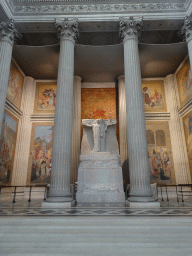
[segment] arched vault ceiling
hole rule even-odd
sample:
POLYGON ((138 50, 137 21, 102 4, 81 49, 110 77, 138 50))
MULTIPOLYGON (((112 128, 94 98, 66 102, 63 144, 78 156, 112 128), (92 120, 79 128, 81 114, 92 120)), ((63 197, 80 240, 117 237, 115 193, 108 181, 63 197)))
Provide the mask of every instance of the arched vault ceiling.
MULTIPOLYGON (((95 82, 116 81, 117 76, 124 74, 124 67, 123 44, 121 44, 106 46, 98 46, 80 45, 76 44, 75 49, 75 75, 81 76, 83 81, 90 82, 95 82)), ((139 49, 141 68, 141 73, 143 78, 152 77, 164 77, 175 72, 178 67, 187 54, 187 47, 186 43, 176 43, 178 44, 160 45, 139 44, 139 49)), ((59 45, 55 45, 51 46, 42 46, 38 47, 24 46, 14 46, 13 53, 13 57, 27 76, 30 76, 36 79, 56 79, 57 75, 59 56, 59 45)))

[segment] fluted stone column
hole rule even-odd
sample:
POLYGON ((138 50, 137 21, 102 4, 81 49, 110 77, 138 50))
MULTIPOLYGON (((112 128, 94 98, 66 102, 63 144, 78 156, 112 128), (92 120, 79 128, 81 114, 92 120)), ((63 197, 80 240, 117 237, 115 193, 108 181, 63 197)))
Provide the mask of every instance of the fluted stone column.
POLYGON ((123 39, 124 45, 124 56, 125 78, 126 109, 127 127, 128 144, 129 160, 130 182, 130 194, 129 201, 136 202, 146 202, 155 201, 152 197, 152 192, 150 184, 150 178, 149 167, 148 154, 146 133, 145 120, 143 100, 142 89, 142 85, 140 67, 139 53, 138 48, 138 34, 141 25, 141 21, 137 21, 132 18, 124 18, 120 19, 120 32, 123 39))
POLYGON ((183 124, 178 112, 179 110, 179 101, 177 88, 177 84, 175 75, 168 75, 165 80, 165 86, 166 100, 168 112, 170 112, 170 118, 169 125, 171 140, 173 157, 175 174, 176 184, 186 184, 191 183, 191 179, 187 152, 184 134, 184 131, 183 124))
POLYGON ((119 131, 120 149, 120 155, 121 163, 123 174, 123 178, 125 182, 128 182, 129 176, 128 169, 128 147, 127 130, 126 111, 126 106, 125 87, 125 78, 123 74, 122 76, 118 77, 118 86, 119 104, 119 131))
POLYGON ((0 135, 1 133, 2 125, 4 110, 6 97, 8 81, 9 79, 10 67, 12 54, 12 50, 14 42, 14 40, 18 35, 13 22, 11 21, 9 22, 1 22, 0 25, 0 135))
POLYGON ((78 24, 76 19, 70 20, 67 19, 63 20, 56 20, 56 27, 58 28, 60 35, 60 46, 59 65, 58 69, 57 90, 57 96, 55 112, 55 116, 53 136, 52 166, 51 177, 51 183, 49 196, 47 200, 49 202, 68 202, 72 201, 70 190, 71 159, 72 137, 73 111, 73 89, 74 67, 74 51, 75 39, 77 35, 77 28, 78 24))
POLYGON ((71 184, 74 184, 77 180, 77 172, 79 164, 80 147, 81 127, 81 77, 77 76, 74 76, 74 89, 73 94, 74 92, 73 101, 73 119, 72 138, 72 150, 71 169, 71 184))
POLYGON ((30 77, 25 77, 24 82, 23 88, 23 92, 21 108, 23 114, 20 120, 18 128, 17 142, 15 152, 13 171, 12 185, 17 186, 21 185, 22 186, 26 185, 27 177, 28 163, 30 146, 31 134, 32 126, 31 119, 30 119, 32 114, 33 114, 35 95, 36 83, 34 79, 30 77))
POLYGON ((183 33, 184 39, 187 43, 188 47, 189 58, 190 62, 191 72, 192 74, 192 18, 188 16, 186 18, 185 16, 184 24, 181 30, 182 35, 183 33))

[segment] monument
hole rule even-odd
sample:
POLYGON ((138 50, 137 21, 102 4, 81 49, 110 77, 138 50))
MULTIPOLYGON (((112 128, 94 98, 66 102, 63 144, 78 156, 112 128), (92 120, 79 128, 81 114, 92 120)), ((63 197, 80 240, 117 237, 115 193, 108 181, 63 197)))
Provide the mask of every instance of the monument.
POLYGON ((83 135, 81 149, 80 162, 78 170, 78 183, 77 190, 76 199, 78 203, 103 202, 125 202, 125 197, 123 189, 122 167, 121 166, 115 127, 117 121, 113 119, 102 120, 104 119, 83 119, 82 123, 83 125, 83 135))

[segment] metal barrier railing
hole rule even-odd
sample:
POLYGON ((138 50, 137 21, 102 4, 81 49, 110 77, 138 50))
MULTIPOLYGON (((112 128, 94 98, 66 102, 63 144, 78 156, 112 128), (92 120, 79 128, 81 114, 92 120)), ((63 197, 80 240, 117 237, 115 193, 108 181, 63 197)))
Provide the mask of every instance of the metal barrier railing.
POLYGON ((43 187, 45 188, 44 193, 44 200, 46 200, 46 198, 48 190, 48 185, 46 184, 37 184, 39 185, 34 185, 18 186, 12 186, 0 185, 0 193, 2 194, 6 193, 10 193, 12 194, 13 192, 13 198, 12 203, 15 203, 16 201, 16 194, 22 193, 24 192, 18 191, 17 192, 17 188, 29 188, 29 195, 28 202, 31 202, 31 198, 32 192, 43 192, 41 191, 36 191, 38 190, 32 191, 32 188, 37 187, 43 187), (2 193, 2 188, 14 188, 14 190, 12 191, 2 193))

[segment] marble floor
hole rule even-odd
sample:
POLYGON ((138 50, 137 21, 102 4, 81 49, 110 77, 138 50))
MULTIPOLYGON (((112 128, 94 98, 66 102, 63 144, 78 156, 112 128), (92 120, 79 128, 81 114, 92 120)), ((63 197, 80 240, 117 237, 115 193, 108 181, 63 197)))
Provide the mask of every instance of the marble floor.
POLYGON ((16 198, 16 202, 12 204, 12 199, 13 195, 1 193, 0 196, 0 256, 10 255, 11 256, 44 256, 42 255, 65 256, 69 255, 77 256, 106 255, 104 256, 134 255, 152 256, 160 255, 173 256, 192 255, 192 197, 185 197, 183 201, 178 202, 174 193, 169 195, 169 202, 166 193, 162 194, 164 199, 163 202, 160 193, 158 199, 161 205, 160 209, 131 209, 125 204, 113 204, 109 203, 101 204, 78 204, 72 208, 60 209, 41 209, 41 204, 43 200, 43 193, 39 196, 34 197, 29 204, 27 195, 22 194, 16 198))

